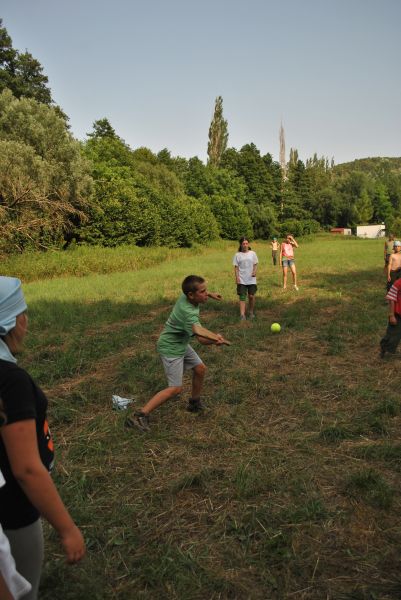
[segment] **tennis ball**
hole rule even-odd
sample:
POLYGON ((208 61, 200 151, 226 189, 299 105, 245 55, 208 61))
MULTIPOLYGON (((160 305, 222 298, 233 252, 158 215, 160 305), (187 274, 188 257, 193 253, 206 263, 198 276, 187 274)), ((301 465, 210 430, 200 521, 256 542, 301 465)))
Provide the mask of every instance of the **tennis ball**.
POLYGON ((275 333, 279 333, 281 331, 281 327, 279 323, 273 323, 271 326, 271 332, 275 333))

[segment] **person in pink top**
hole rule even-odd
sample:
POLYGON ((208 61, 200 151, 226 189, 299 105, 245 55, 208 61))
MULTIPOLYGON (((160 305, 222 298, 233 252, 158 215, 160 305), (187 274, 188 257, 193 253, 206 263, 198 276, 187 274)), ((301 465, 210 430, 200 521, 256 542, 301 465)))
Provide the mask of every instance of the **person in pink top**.
POLYGON ((292 275, 294 287, 296 291, 298 291, 296 270, 294 252, 294 248, 298 248, 298 244, 294 238, 291 234, 287 234, 286 237, 280 246, 280 262, 282 266, 283 272, 283 289, 286 289, 287 285, 287 277, 288 267, 290 268, 292 275))

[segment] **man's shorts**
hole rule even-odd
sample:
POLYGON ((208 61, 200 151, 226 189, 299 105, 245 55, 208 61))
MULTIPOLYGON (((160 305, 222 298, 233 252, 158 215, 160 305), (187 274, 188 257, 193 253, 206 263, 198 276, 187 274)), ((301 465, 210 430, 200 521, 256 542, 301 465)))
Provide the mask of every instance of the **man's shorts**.
POLYGON ((237 295, 246 297, 247 294, 251 295, 255 295, 257 290, 257 285, 255 284, 246 285, 242 284, 237 284, 237 295))
POLYGON ((290 267, 294 265, 295 265, 295 260, 293 259, 286 258, 282 258, 282 266, 285 267, 290 267))
POLYGON ((190 345, 189 344, 183 357, 168 357, 161 355, 161 358, 167 379, 169 387, 181 387, 183 378, 184 370, 189 370, 194 368, 203 362, 190 345))

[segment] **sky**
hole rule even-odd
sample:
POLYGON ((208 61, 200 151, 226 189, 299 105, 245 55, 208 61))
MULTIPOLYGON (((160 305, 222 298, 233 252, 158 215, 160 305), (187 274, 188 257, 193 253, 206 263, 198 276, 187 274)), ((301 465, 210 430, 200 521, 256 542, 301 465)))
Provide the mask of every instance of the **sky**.
POLYGON ((263 154, 270 152, 275 160, 279 160, 279 128, 282 121, 285 133, 287 156, 291 147, 296 148, 302 161, 316 154, 333 159, 336 164, 360 158, 379 156, 401 156, 401 0, 189 0, 1 0, 0 15, 16 49, 30 52, 42 65, 55 101, 69 117, 72 134, 79 139, 85 139, 95 120, 107 117, 117 133, 134 149, 143 145, 155 152, 167 147, 173 156, 207 158, 208 131, 217 96, 222 96, 224 116, 228 122, 229 146, 239 149, 245 144, 253 142, 263 154))

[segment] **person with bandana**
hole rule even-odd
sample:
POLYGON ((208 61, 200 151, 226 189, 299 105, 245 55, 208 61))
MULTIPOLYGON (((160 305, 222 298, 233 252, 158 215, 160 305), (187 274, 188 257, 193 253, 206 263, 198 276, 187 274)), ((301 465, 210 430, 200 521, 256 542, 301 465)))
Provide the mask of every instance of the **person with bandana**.
POLYGON ((76 563, 85 555, 85 544, 81 533, 69 514, 62 501, 50 475, 54 457, 53 443, 47 421, 47 400, 43 392, 24 369, 18 366, 16 356, 21 352, 28 325, 27 308, 19 279, 1 276, 0 281, 0 397, 6 421, 0 429, 0 467, 6 483, 0 490, 0 523, 9 541, 18 572, 31 584, 32 590, 22 598, 32 600, 37 598, 44 553, 44 547, 41 517, 46 519, 58 534, 68 562, 76 563))

